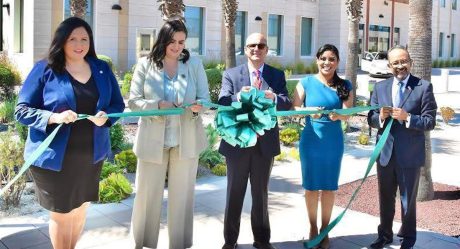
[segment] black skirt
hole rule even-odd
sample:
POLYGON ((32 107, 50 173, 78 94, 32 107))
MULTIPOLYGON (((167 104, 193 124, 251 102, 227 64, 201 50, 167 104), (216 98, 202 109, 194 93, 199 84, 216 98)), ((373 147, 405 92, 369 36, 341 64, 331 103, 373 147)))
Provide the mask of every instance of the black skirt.
MULTIPOLYGON (((62 169, 58 172, 37 167, 31 167, 30 169, 36 188, 36 193, 41 206, 50 211, 61 213, 67 213, 87 202, 92 201, 98 201, 99 183, 99 179, 103 161, 93 164, 94 147, 93 143, 94 135, 93 136, 94 125, 91 121, 84 119, 68 125, 71 126, 70 136, 67 145, 62 165, 62 169)), ((94 81, 91 77, 85 85, 72 78, 71 80, 77 102, 77 113, 94 115, 99 94, 94 81)))

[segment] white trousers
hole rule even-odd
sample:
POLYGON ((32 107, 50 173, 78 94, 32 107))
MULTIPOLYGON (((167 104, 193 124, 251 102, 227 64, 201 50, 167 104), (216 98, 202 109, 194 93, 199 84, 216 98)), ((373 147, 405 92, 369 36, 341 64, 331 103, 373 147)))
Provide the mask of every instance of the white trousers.
POLYGON ((193 221, 194 191, 198 162, 198 158, 195 158, 183 160, 179 159, 179 151, 178 147, 166 149, 163 154, 163 160, 161 164, 152 163, 138 160, 136 176, 136 194, 133 209, 131 227, 131 233, 134 239, 136 249, 141 249, 144 247, 153 248, 157 248, 164 188, 165 184, 166 173, 168 172, 168 194, 167 219, 169 238, 169 249, 182 249, 191 247, 193 243, 193 221))

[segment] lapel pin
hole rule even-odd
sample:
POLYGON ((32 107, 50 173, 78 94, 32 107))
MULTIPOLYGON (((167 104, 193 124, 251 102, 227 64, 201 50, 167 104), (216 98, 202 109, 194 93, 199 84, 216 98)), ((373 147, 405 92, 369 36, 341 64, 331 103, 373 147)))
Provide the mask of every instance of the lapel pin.
POLYGON ((103 74, 103 71, 101 70, 98 72, 101 74, 103 74))
POLYGON ((185 79, 186 78, 185 74, 180 74, 180 77, 185 79))

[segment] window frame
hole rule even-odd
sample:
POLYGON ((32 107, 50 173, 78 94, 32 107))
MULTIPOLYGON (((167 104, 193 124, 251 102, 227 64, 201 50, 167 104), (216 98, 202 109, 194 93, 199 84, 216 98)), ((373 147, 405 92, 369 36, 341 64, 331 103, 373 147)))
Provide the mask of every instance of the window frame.
POLYGON ((312 17, 301 16, 300 27, 300 57, 303 58, 311 58, 315 55, 313 55, 314 47, 314 20, 316 20, 312 17), (302 55, 302 51, 303 37, 302 33, 303 27, 303 21, 304 17, 306 19, 311 19, 311 26, 310 45, 310 54, 308 55, 302 55))
POLYGON ((441 58, 443 57, 443 48, 444 38, 444 34, 443 32, 439 32, 438 41, 438 57, 441 58))
POLYGON ((284 55, 284 47, 283 49, 284 43, 284 15, 276 14, 270 14, 270 13, 266 16, 268 17, 267 20, 267 43, 269 50, 271 47, 269 43, 268 45, 270 35, 269 31, 270 27, 270 16, 272 15, 276 16, 280 18, 279 23, 280 24, 278 29, 279 35, 277 41, 279 44, 279 48, 275 51, 278 53, 275 55, 270 55, 268 56, 281 57, 284 55))
MULTIPOLYGON (((206 35, 205 28, 206 8, 201 6, 190 5, 186 5, 184 13, 184 18, 186 21, 186 10, 188 7, 191 8, 198 8, 200 11, 200 18, 199 23, 200 29, 199 46, 198 51, 199 49, 199 53, 197 55, 196 53, 191 51, 191 50, 187 45, 187 41, 186 43, 186 48, 190 53, 191 55, 200 56, 206 56, 206 52, 205 40, 206 42, 205 35, 206 35)), ((190 30, 188 35, 187 40, 190 38, 190 30)), ((189 30, 188 26, 186 30, 189 30)), ((185 21, 186 25, 187 27, 187 21, 186 23, 185 21)))
POLYGON ((455 57, 455 46, 456 34, 452 33, 451 32, 450 41, 450 57, 453 58, 455 57))
POLYGON ((236 23, 237 19, 235 19, 235 53, 238 57, 238 55, 243 55, 246 53, 244 52, 245 46, 245 40, 247 36, 248 26, 248 11, 244 10, 237 10, 237 16, 238 14, 239 13, 243 13, 242 18, 242 23, 241 21, 242 26, 241 43, 240 41, 241 50, 238 52, 241 52, 237 54, 236 47, 237 43, 236 36, 236 23))

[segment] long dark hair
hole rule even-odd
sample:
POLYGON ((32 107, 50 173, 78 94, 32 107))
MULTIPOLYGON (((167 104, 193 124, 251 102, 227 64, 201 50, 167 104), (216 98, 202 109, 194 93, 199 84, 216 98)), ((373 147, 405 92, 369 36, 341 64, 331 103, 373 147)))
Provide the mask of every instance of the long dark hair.
MULTIPOLYGON (((335 71, 334 74, 331 87, 335 88, 337 90, 337 94, 342 101, 344 101, 348 99, 350 93, 350 89, 347 88, 345 84, 345 80, 344 80, 338 76, 337 71, 335 71)), ((337 60, 337 63, 340 59, 339 56, 339 52, 337 48, 333 45, 331 44, 326 44, 321 47, 318 50, 316 54, 316 58, 319 59, 323 53, 327 51, 331 51, 336 56, 337 60)))
POLYGON ((89 52, 85 55, 85 59, 91 57, 97 58, 95 50, 93 35, 92 30, 88 23, 82 19, 77 17, 70 17, 61 22, 56 30, 48 52, 48 64, 50 68, 54 71, 58 73, 64 73, 65 61, 64 47, 69 37, 75 28, 84 27, 89 36, 90 42, 89 52))
MULTIPOLYGON (((173 39, 174 34, 177 32, 184 32, 187 38, 188 34, 187 29, 185 25, 182 21, 178 20, 169 20, 164 24, 160 30, 156 41, 152 48, 152 49, 147 58, 159 69, 163 68, 163 64, 162 60, 165 58, 166 52, 166 47, 170 44, 173 39)), ((191 57, 189 51, 184 48, 179 59, 184 63, 191 57)))

